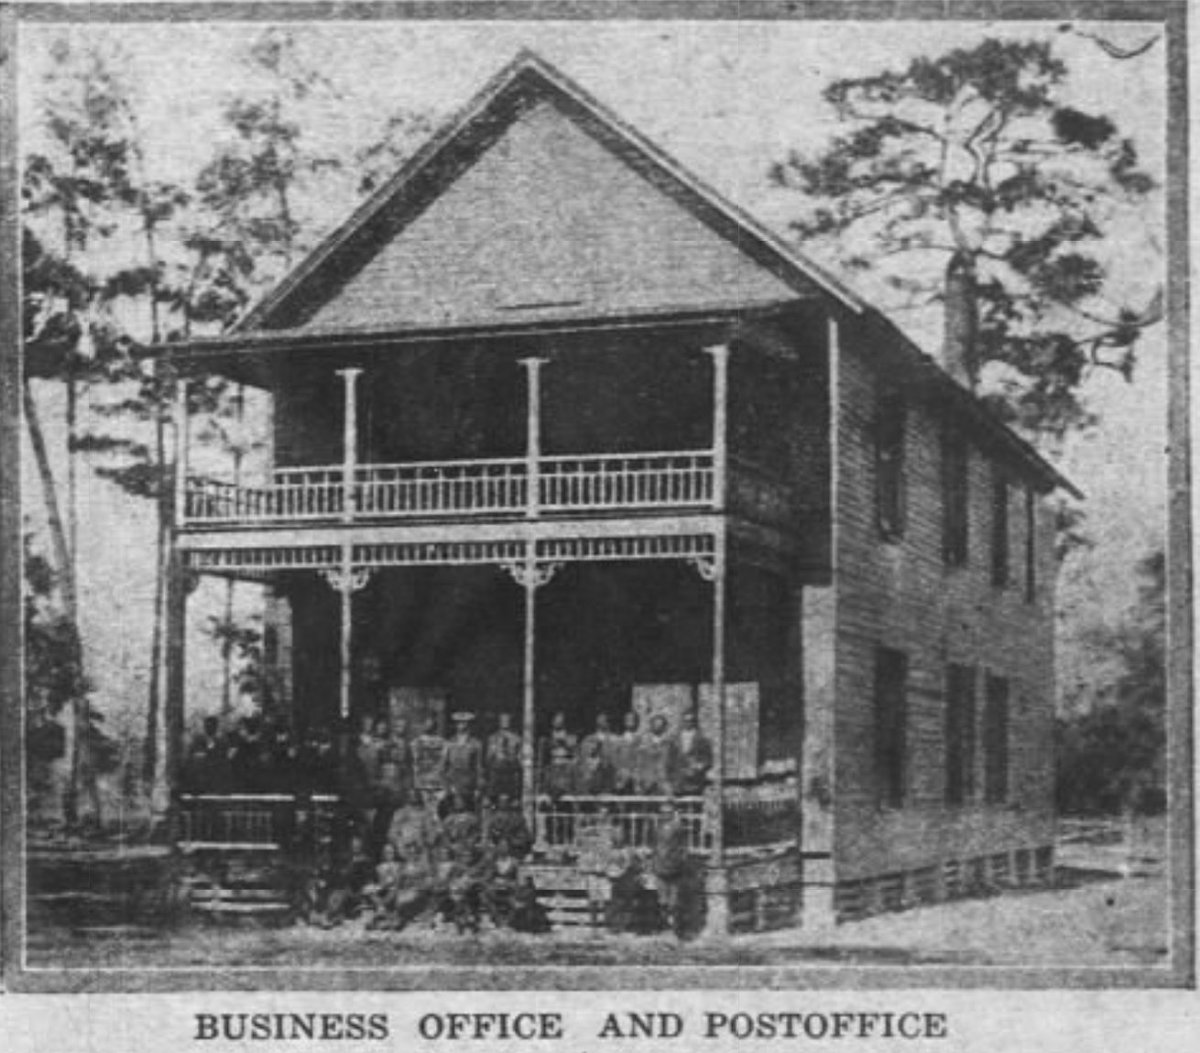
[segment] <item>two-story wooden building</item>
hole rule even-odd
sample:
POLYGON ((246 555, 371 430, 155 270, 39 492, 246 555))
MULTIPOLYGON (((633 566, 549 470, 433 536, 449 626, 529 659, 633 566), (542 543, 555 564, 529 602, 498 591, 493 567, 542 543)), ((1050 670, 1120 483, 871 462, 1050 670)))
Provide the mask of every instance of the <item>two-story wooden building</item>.
MULTIPOLYGON (((180 570, 267 582, 283 702, 299 726, 350 719, 391 699, 451 699, 488 723, 506 711, 524 736, 525 806, 540 831, 551 829, 532 790, 534 743, 558 711, 580 732, 633 706, 659 706, 671 716, 695 702, 718 751, 706 796, 693 810, 713 925, 756 926, 799 909, 806 925, 1045 875, 1052 855, 1053 523, 1044 499, 1067 481, 866 302, 733 207, 541 59, 524 53, 487 86, 230 333, 173 352, 182 376, 220 373, 271 393, 275 464, 263 480, 202 479, 187 469, 185 417, 174 536, 180 570)), ((172 600, 170 726, 177 750, 183 724, 185 588, 172 600)), ((571 868, 569 850, 546 863, 571 868)))

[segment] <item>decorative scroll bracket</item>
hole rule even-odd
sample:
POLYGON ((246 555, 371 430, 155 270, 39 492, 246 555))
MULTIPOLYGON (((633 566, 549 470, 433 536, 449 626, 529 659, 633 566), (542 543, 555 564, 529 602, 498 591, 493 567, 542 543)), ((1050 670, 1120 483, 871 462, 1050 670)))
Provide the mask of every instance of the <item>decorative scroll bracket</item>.
POLYGON ((545 562, 524 561, 520 562, 505 562, 500 564, 501 568, 509 574, 517 584, 525 588, 535 590, 549 583, 563 564, 555 562, 545 562))
POLYGON ((366 567, 340 567, 320 569, 319 573, 332 588, 340 593, 351 594, 357 592, 366 586, 370 579, 373 570, 366 567))
POLYGON ((714 582, 722 569, 718 556, 711 554, 700 554, 688 557, 688 561, 697 571, 703 580, 707 582, 714 582))

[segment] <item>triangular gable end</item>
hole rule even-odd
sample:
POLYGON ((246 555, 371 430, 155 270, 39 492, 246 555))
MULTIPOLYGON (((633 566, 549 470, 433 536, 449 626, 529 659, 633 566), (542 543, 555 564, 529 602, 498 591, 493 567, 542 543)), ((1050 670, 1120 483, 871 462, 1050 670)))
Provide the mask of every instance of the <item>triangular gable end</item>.
POLYGON ((529 55, 516 63, 301 266, 237 328, 327 332, 521 323, 559 315, 603 316, 735 306, 751 307, 818 296, 829 291, 768 242, 770 236, 747 225, 731 206, 680 177, 679 169, 604 111, 538 59, 529 55))

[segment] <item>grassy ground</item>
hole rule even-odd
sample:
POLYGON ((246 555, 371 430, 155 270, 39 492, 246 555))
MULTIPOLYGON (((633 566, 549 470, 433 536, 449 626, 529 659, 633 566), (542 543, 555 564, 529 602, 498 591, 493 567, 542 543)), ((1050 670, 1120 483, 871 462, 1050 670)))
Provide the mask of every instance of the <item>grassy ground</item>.
POLYGON ((506 932, 464 936, 447 933, 375 933, 350 924, 330 931, 296 926, 274 929, 223 929, 189 926, 170 931, 118 929, 104 933, 48 929, 30 932, 27 961, 30 966, 232 968, 250 966, 323 967, 392 967, 408 965, 638 965, 927 964, 1061 966, 1137 966, 1163 962, 1167 952, 1167 903, 1160 825, 1139 831, 1135 844, 1114 843, 1115 828, 1095 828, 1060 849, 1059 887, 930 906, 846 924, 827 934, 796 929, 682 943, 672 938, 556 933, 550 936, 525 936, 506 932))

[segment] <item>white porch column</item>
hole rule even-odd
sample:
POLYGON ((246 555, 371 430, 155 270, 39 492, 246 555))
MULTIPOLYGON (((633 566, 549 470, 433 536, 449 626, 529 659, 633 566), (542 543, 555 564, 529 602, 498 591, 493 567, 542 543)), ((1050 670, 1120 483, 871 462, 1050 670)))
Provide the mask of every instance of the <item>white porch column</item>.
POLYGON ((527 372, 527 419, 526 474, 527 479, 526 518, 535 518, 539 515, 540 492, 539 478, 541 450, 541 406, 540 375, 541 367, 548 360, 538 357, 529 357, 519 360, 527 372))
POLYGON ((524 600, 523 663, 522 686, 523 690, 521 755, 522 773, 522 800, 527 826, 531 832, 536 834, 534 809, 535 795, 535 760, 536 740, 535 733, 536 663, 536 584, 534 580, 536 565, 531 556, 525 563, 523 584, 524 600))
POLYGON ((335 372, 342 377, 344 388, 343 471, 343 521, 351 521, 354 517, 355 508, 354 491, 358 448, 356 382, 363 369, 355 367, 340 369, 335 372))
POLYGON ((533 540, 527 543, 526 555, 523 561, 505 564, 504 568, 524 590, 523 692, 521 761, 522 765, 522 803, 525 820, 536 837, 535 776, 536 666, 536 594, 538 589, 550 581, 558 569, 558 563, 538 563, 533 540))
POLYGON ((713 418, 712 441, 714 479, 713 484, 713 506, 718 512, 725 509, 727 497, 728 440, 728 365, 730 349, 727 343, 706 348, 705 352, 713 358, 713 418))
POLYGON ((370 576, 370 570, 364 567, 354 568, 352 564, 352 547, 347 543, 342 545, 340 565, 335 569, 326 569, 321 572, 327 581, 340 594, 340 671, 339 714, 344 723, 349 717, 351 705, 353 626, 352 619, 352 596, 366 585, 370 576))
POLYGON ((712 652, 711 674, 715 711, 715 735, 714 762, 712 772, 712 787, 716 805, 716 824, 713 832, 712 851, 712 865, 720 869, 724 861, 723 827, 725 762, 726 754, 726 655, 727 547, 726 532, 722 529, 714 536, 712 652))
POLYGON ((188 394, 189 386, 187 378, 181 376, 176 379, 174 417, 176 449, 175 454, 174 507, 174 519, 177 526, 184 524, 187 513, 187 484, 190 431, 190 420, 188 412, 188 394))
POLYGON ((708 555, 698 555, 691 560, 703 579, 713 584, 711 670, 714 755, 705 805, 706 820, 712 824, 712 834, 709 863, 705 881, 707 906, 705 928, 710 934, 723 935, 728 931, 728 875, 725 868, 724 835, 724 793, 726 750, 726 633, 728 543, 725 522, 720 522, 712 535, 713 551, 708 555))

